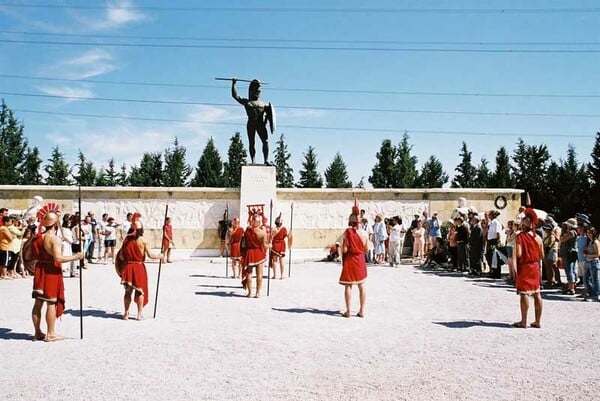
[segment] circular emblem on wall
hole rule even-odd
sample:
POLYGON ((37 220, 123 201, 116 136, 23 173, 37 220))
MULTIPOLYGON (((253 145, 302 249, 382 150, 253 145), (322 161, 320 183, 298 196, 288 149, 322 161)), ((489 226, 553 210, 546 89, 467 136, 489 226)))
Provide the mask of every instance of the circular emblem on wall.
POLYGON ((503 209, 507 207, 507 199, 505 196, 501 195, 499 196, 497 196, 494 201, 494 204, 497 209, 503 209))

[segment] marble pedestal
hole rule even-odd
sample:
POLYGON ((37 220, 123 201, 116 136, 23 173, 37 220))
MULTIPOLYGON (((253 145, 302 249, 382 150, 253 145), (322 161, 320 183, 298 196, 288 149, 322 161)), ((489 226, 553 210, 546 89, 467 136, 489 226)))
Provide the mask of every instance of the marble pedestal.
MULTIPOLYGON (((276 170, 274 166, 254 165, 242 166, 240 194, 240 221, 242 226, 246 226, 248 218, 248 210, 247 205, 251 205, 264 204, 264 214, 269 219, 269 214, 270 202, 273 201, 273 214, 275 213, 277 197, 276 194, 276 170)), ((275 219, 275 214, 272 218, 275 219)))

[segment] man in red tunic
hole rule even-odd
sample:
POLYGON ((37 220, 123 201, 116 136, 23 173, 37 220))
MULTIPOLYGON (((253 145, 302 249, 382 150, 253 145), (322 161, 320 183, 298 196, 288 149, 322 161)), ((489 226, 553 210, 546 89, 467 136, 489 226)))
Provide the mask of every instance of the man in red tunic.
POLYGON ((161 252, 166 256, 164 262, 168 263, 172 263, 171 256, 171 251, 173 244, 173 229, 171 223, 171 218, 166 216, 165 223, 163 226, 163 239, 161 252))
POLYGON ((238 216, 235 216, 232 221, 232 228, 230 228, 229 233, 230 257, 232 261, 232 278, 241 278, 241 261, 242 257, 241 250, 241 241, 244 234, 244 229, 240 227, 240 220, 238 216))
POLYGON ((146 268, 144 263, 146 256, 153 259, 159 259, 163 257, 163 253, 157 254, 153 253, 148 245, 143 238, 143 228, 138 218, 142 216, 138 213, 134 213, 132 220, 132 224, 120 250, 117 256, 118 263, 122 268, 121 275, 121 284, 125 287, 123 320, 128 320, 132 294, 135 290, 134 300, 137 306, 137 320, 143 320, 143 307, 149 302, 148 279, 146 268))
POLYGON ((285 227, 283 227, 282 223, 281 212, 275 220, 275 228, 272 233, 272 237, 271 241, 272 245, 271 252, 271 263, 273 270, 273 274, 272 278, 275 279, 276 277, 277 266, 279 266, 280 274, 280 279, 284 279, 284 273, 285 265, 284 261, 286 250, 286 238, 287 240, 288 246, 291 246, 292 237, 285 227))
POLYGON ((366 298, 366 291, 364 287, 364 283, 367 277, 367 270, 364 256, 367 248, 368 233, 363 230, 358 230, 359 217, 358 219, 359 210, 355 204, 349 217, 348 228, 344 231, 342 246, 342 270, 339 283, 345 286, 344 296, 345 296, 346 311, 341 315, 347 318, 350 318, 350 309, 352 290, 352 285, 356 284, 359 289, 360 307, 357 317, 364 317, 364 309, 366 298))
POLYGON ((517 292, 520 296, 521 321, 513 323, 513 327, 526 328, 529 305, 529 296, 533 296, 535 304, 535 320, 530 327, 541 328, 542 302, 540 290, 540 263, 544 256, 543 244, 541 238, 537 236, 535 231, 537 220, 536 212, 532 209, 527 209, 523 212, 524 216, 521 220, 522 227, 521 232, 516 236, 515 252, 513 252, 513 265, 517 266, 516 286, 517 292))
POLYGON ((261 229, 262 219, 259 214, 255 214, 250 219, 250 227, 247 228, 244 234, 245 250, 245 255, 243 259, 244 270, 242 284, 248 291, 247 297, 251 297, 252 289, 252 271, 255 266, 257 282, 255 298, 259 298, 262 286, 263 265, 266 259, 267 237, 265 231, 261 229))
POLYGON ((32 319, 35 331, 33 340, 43 340, 49 342, 65 339, 65 337, 56 334, 55 329, 56 319, 61 316, 64 310, 65 302, 62 263, 84 259, 84 254, 80 252, 72 256, 63 256, 61 252, 61 239, 55 234, 60 228, 60 210, 57 204, 49 204, 39 210, 37 216, 44 231, 31 238, 23 257, 28 260, 35 260, 35 267, 32 296, 35 300, 32 312, 32 319), (46 317, 47 329, 47 335, 41 331, 41 316, 43 303, 47 303, 46 317))

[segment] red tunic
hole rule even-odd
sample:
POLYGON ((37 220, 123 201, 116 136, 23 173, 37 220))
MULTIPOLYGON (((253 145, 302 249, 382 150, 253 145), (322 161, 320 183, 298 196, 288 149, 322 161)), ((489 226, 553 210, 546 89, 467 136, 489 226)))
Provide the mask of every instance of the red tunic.
POLYGON ((541 258, 539 245, 533 236, 526 232, 522 232, 517 235, 516 242, 520 245, 521 253, 517 260, 517 267, 516 288, 518 294, 532 294, 540 291, 540 262, 541 258))
POLYGON ((135 294, 134 298, 136 302, 142 294, 144 297, 144 306, 149 302, 148 281, 147 273, 144 262, 145 260, 145 256, 139 248, 136 240, 127 238, 124 243, 119 253, 120 257, 125 264, 121 278, 121 284, 127 288, 130 287, 135 290, 135 294))
POLYGON ((344 246, 347 247, 347 251, 343 255, 343 265, 339 283, 343 285, 356 284, 363 283, 366 279, 367 275, 367 271, 365 259, 365 249, 364 244, 356 229, 352 228, 348 228, 344 233, 344 246))
POLYGON ((258 265, 265 262, 266 257, 266 253, 264 248, 254 229, 250 227, 245 230, 244 236, 245 240, 246 252, 243 261, 244 266, 251 267, 258 265))
POLYGON ((63 313, 65 305, 64 286, 62 270, 62 264, 54 262, 51 255, 47 252, 43 246, 44 235, 36 235, 29 240, 32 241, 32 254, 36 261, 35 265, 32 297, 56 304, 56 316, 60 317, 63 313))
POLYGON ((244 228, 239 227, 231 233, 230 242, 231 251, 230 249, 231 258, 236 260, 240 260, 242 258, 240 244, 241 240, 244 235, 244 228))
POLYGON ((164 232, 163 243, 162 248, 166 250, 167 249, 169 249, 170 245, 170 241, 174 240, 173 239, 173 235, 172 226, 171 224, 165 224, 163 227, 164 232))
POLYGON ((285 257, 286 248, 285 239, 287 236, 287 231, 285 227, 281 227, 273 237, 272 240, 272 247, 271 252, 276 256, 285 257))

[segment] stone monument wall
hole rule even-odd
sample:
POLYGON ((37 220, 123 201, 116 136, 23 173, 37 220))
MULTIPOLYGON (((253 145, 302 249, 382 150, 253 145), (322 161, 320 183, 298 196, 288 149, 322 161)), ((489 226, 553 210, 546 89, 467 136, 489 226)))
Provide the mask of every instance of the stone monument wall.
MULTIPOLYGON (((387 217, 400 214, 407 225, 415 213, 421 214, 425 210, 431 213, 436 211, 442 221, 448 220, 460 197, 466 197, 468 206, 474 206, 480 211, 495 209, 494 202, 499 195, 507 199, 507 207, 501 210, 500 220, 505 222, 516 217, 521 201, 521 190, 513 189, 278 189, 273 214, 273 220, 281 211, 284 225, 289 229, 292 204, 294 212, 293 221, 294 249, 322 249, 339 239, 347 224, 347 218, 356 197, 360 209, 365 209, 371 224, 377 212, 387 217)), ((82 189, 82 204, 83 215, 92 210, 98 220, 104 212, 115 218, 118 223, 123 221, 127 212, 140 211, 146 232, 145 238, 157 248, 161 237, 161 228, 167 202, 174 232, 175 248, 194 250, 194 254, 209 254, 218 248, 217 223, 222 217, 225 208, 229 207, 229 218, 240 214, 240 191, 236 189, 208 188, 172 188, 90 187, 82 189)), ((0 206, 9 208, 13 213, 21 213, 32 205, 32 198, 36 195, 43 196, 44 202, 53 201, 59 203, 65 213, 72 213, 78 210, 78 191, 76 187, 49 186, 0 186, 0 206)), ((267 198, 264 203, 270 204, 267 198)))

